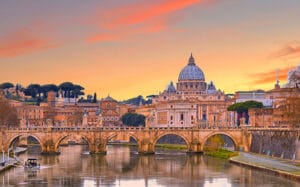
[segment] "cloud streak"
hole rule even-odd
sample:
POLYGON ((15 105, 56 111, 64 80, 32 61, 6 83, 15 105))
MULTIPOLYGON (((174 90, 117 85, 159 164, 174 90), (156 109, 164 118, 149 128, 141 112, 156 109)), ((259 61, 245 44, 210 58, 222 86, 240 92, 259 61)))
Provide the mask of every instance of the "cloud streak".
POLYGON ((286 45, 279 50, 275 52, 272 54, 271 55, 272 58, 279 58, 288 59, 292 59, 300 57, 300 43, 299 41, 296 41, 292 42, 286 45))
POLYGON ((145 1, 141 3, 137 4, 126 5, 108 10, 103 10, 90 20, 93 24, 97 26, 100 31, 98 33, 88 37, 87 41, 90 42, 115 41, 119 39, 127 38, 133 35, 142 34, 158 33, 169 29, 178 19, 182 19, 182 16, 175 16, 175 13, 179 11, 187 8, 193 5, 200 3, 208 2, 210 0, 155 0, 153 1, 145 1))
POLYGON ((297 66, 290 66, 285 68, 271 71, 262 73, 251 74, 248 76, 255 79, 249 84, 254 85, 259 85, 264 84, 275 83, 277 78, 277 74, 276 71, 278 71, 278 78, 280 81, 284 81, 288 79, 287 78, 288 73, 290 70, 295 68, 297 66))
POLYGON ((0 58, 10 58, 28 54, 43 50, 45 50, 50 48, 54 48, 59 46, 58 44, 53 42, 53 41, 50 37, 46 36, 42 36, 41 31, 41 30, 38 31, 39 26, 35 25, 31 25, 30 27, 25 27, 17 29, 14 32, 8 33, 0 37, 0 58))

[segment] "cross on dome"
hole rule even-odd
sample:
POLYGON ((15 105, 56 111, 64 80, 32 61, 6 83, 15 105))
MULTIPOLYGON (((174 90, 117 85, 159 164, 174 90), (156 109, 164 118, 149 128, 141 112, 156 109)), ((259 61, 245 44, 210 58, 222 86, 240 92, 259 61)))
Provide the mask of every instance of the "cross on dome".
POLYGON ((191 56, 190 56, 188 65, 195 65, 195 61, 193 56, 191 52, 191 56))

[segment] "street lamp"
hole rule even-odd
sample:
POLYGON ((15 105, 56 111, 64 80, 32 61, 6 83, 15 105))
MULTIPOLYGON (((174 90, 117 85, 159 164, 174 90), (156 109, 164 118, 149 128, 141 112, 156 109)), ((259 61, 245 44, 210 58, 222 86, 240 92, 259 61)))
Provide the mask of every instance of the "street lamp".
POLYGON ((4 156, 4 148, 2 144, 2 163, 6 162, 5 161, 4 156))
POLYGON ((12 148, 8 148, 8 154, 7 152, 8 160, 8 165, 10 162, 10 157, 9 156, 10 150, 14 149, 12 148))

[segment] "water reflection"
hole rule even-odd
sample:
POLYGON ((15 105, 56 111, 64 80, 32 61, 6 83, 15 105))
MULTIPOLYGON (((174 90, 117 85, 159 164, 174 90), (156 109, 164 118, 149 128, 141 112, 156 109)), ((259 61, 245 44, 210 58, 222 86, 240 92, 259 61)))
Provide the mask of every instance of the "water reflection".
POLYGON ((132 187, 137 186, 220 186, 297 186, 296 182, 288 180, 261 172, 233 165, 224 160, 196 155, 187 155, 184 153, 176 151, 165 151, 159 150, 155 155, 143 156, 138 155, 136 148, 132 147, 109 146, 108 151, 106 156, 86 154, 87 148, 84 146, 70 146, 66 147, 61 147, 61 155, 39 156, 38 150, 34 149, 28 153, 20 155, 20 159, 25 160, 29 157, 38 157, 41 164, 41 170, 34 172, 25 172, 22 167, 15 168, 4 173, 0 174, 0 186, 37 186, 82 186, 86 187, 95 186, 128 186, 132 187))

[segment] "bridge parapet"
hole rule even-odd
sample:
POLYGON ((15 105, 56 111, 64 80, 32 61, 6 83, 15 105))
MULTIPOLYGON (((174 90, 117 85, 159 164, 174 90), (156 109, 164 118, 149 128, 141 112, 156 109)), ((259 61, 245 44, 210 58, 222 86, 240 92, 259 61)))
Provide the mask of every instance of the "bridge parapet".
POLYGON ((132 137, 137 141, 139 152, 144 153, 153 153, 156 142, 163 136, 170 134, 176 135, 182 137, 185 141, 190 152, 202 152, 205 143, 209 137, 218 134, 222 134, 230 137, 235 143, 237 147, 242 147, 247 151, 249 150, 251 139, 251 133, 259 131, 265 132, 266 131, 296 131, 300 133, 300 129, 290 128, 265 128, 249 127, 245 128, 231 127, 205 127, 207 128, 199 127, 32 127, 28 128, 8 128, 1 129, 2 136, 0 138, 0 145, 2 144, 7 149, 15 139, 21 136, 31 136, 37 139, 41 144, 43 152, 50 153, 57 153, 58 151, 59 145, 62 140, 73 135, 80 136, 89 143, 90 151, 94 153, 106 153, 106 146, 107 142, 116 137, 127 138, 132 137))

